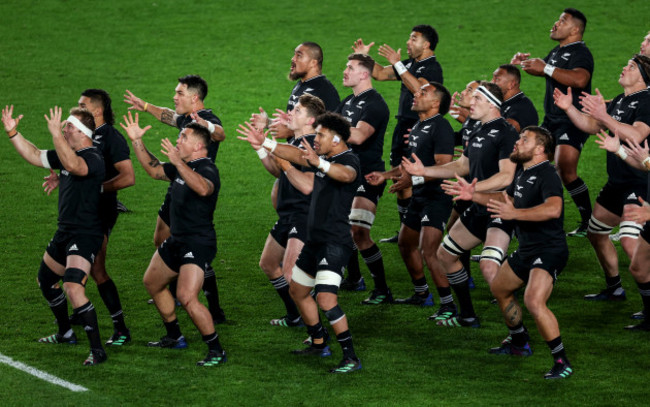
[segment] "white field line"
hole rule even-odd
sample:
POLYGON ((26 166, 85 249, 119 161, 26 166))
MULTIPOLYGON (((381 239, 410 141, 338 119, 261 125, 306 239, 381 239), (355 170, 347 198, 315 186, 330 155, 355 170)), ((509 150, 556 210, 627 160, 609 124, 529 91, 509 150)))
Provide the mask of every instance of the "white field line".
POLYGON ((15 361, 11 358, 0 353, 0 362, 27 373, 38 378, 59 386, 66 388, 74 392, 81 392, 88 391, 88 389, 82 386, 72 383, 27 365, 18 361, 15 361))

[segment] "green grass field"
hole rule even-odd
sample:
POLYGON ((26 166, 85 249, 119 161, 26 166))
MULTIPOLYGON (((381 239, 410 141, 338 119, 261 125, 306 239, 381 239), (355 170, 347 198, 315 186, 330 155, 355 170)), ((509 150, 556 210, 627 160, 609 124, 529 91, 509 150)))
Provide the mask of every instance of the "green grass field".
MULTIPOLYGON (((324 72, 344 96, 349 93, 341 84, 345 59, 355 38, 403 47, 413 24, 427 23, 437 27, 441 40, 436 52, 445 72, 445 85, 454 92, 473 79, 490 79, 492 71, 521 50, 543 58, 554 45, 547 33, 565 6, 579 7, 589 18, 585 39, 596 62, 593 84, 609 99, 622 91, 616 78, 648 31, 648 3, 638 0, 612 2, 578 0, 566 5, 550 1, 383 2, 334 0, 326 2, 204 1, 93 2, 4 0, 0 5, 0 105, 13 104, 24 117, 19 130, 41 149, 53 146, 43 116, 51 106, 73 107, 83 89, 97 87, 110 91, 117 115, 127 112, 121 96, 126 88, 153 104, 171 107, 176 78, 191 73, 201 74, 211 86, 206 102, 223 121, 227 136, 217 159, 223 185, 215 217, 220 250, 214 263, 228 323, 217 327, 230 361, 222 367, 207 370, 194 365, 206 352, 200 336, 183 310, 177 314, 191 347, 180 352, 145 348, 146 341, 160 337, 165 330, 140 281, 154 250, 152 239, 157 211, 167 184, 149 179, 134 158, 137 184, 119 195, 133 213, 121 215, 109 246, 108 270, 118 286, 134 342, 121 349, 109 349, 109 362, 91 369, 80 366, 87 353, 87 341, 81 329, 79 346, 45 346, 33 340, 55 332, 55 324, 35 280, 42 252, 56 228, 56 195, 46 196, 40 186, 46 170, 32 167, 21 159, 7 140, 0 140, 0 354, 90 389, 76 394, 0 363, 0 404, 5 405, 473 405, 646 405, 650 346, 647 335, 622 331, 629 315, 642 307, 624 257, 619 265, 629 300, 618 304, 586 304, 581 297, 604 287, 602 273, 587 239, 570 239, 571 257, 550 300, 576 375, 561 382, 545 382, 541 375, 552 365, 547 346, 537 333, 531 318, 525 315, 536 354, 524 360, 490 356, 485 350, 505 337, 506 329, 479 272, 473 298, 484 327, 476 330, 438 328, 425 319, 433 310, 391 306, 373 308, 357 305, 368 293, 342 293, 341 298, 364 369, 349 376, 332 376, 325 371, 340 360, 340 348, 334 343, 332 359, 296 360, 289 354, 305 337, 305 331, 270 327, 268 320, 284 314, 281 303, 257 264, 266 236, 275 219, 268 195, 273 181, 247 143, 236 140, 235 128, 261 106, 267 109, 284 108, 293 84, 286 79, 294 46, 305 40, 320 42, 325 54, 324 72)), ((590 139, 578 167, 594 198, 605 181, 604 155, 590 139)), ((396 296, 410 295, 412 287, 395 245, 382 245, 388 281, 396 296)), ((397 231, 395 198, 387 192, 380 204, 372 236, 378 240, 397 231)), ((155 152, 162 137, 176 138, 176 132, 147 115, 143 123, 154 125, 144 141, 155 152)), ((93 283, 88 284, 89 296, 97 308, 102 336, 107 339, 113 326, 93 283)), ((524 75, 522 88, 541 111, 545 81, 524 75)), ((398 83, 376 83, 394 114, 397 106, 398 83)), ((567 197, 566 229, 574 228, 578 212, 567 197)))

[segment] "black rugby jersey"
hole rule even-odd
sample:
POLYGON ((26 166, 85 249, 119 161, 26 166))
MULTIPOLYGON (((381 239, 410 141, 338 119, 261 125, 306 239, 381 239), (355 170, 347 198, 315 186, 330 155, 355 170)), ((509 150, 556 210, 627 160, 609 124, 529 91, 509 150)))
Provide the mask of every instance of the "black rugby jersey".
MULTIPOLYGON (((422 162, 424 166, 432 166, 436 164, 435 159, 435 155, 440 154, 446 154, 453 155, 454 149, 454 133, 453 129, 447 120, 439 114, 433 116, 418 122, 414 125, 408 139, 408 158, 414 152, 422 162)), ((430 197, 441 196, 445 194, 440 187, 442 180, 435 179, 423 184, 413 186, 413 197, 430 197)))
POLYGON ((163 163, 164 174, 171 180, 170 192, 171 196, 170 211, 170 227, 172 236, 182 241, 192 241, 204 245, 216 246, 216 234, 214 229, 213 218, 220 188, 220 182, 218 169, 208 157, 204 157, 186 163, 191 169, 210 181, 214 186, 214 190, 211 195, 204 197, 200 196, 190 188, 179 174, 175 166, 170 163, 163 163))
MULTIPOLYGON (((103 155, 105 167, 105 177, 104 181, 110 180, 119 174, 119 171, 115 168, 115 164, 130 159, 130 149, 124 137, 114 126, 105 123, 95 130, 93 137, 93 143, 103 155)), ((109 211, 112 205, 116 209, 117 191, 111 191, 101 193, 102 211, 108 209, 109 211)))
POLYGON ((287 112, 292 111, 298 102, 301 95, 305 93, 308 93, 321 99, 323 102, 327 111, 334 111, 340 103, 340 98, 338 92, 332 83, 323 75, 319 75, 304 81, 299 80, 295 85, 288 100, 287 108, 287 112))
MULTIPOLYGON (((507 194, 514 198, 513 204, 515 208, 530 208, 544 203, 548 198, 556 196, 563 199, 563 186, 555 169, 547 160, 524 170, 521 166, 516 172, 513 183, 507 188, 507 194)), ((566 238, 563 228, 564 208, 563 206, 561 217, 539 222, 515 220, 515 232, 519 241, 518 251, 523 255, 531 254, 543 250, 567 250, 566 238)))
POLYGON ((539 119, 538 114, 532 102, 522 91, 518 93, 502 103, 501 108, 501 114, 504 119, 512 119, 518 122, 522 130, 528 126, 537 126, 539 123, 539 119))
MULTIPOLYGON (((591 53, 583 41, 579 41, 560 47, 559 45, 552 49, 548 55, 544 58, 545 62, 558 68, 570 70, 577 68, 582 68, 588 71, 593 77, 594 61, 591 53)), ((563 122, 572 124, 565 112, 554 104, 553 94, 555 87, 566 94, 568 87, 545 75, 546 83, 546 90, 544 102, 545 119, 551 123, 561 123, 563 122)), ((587 84, 584 88, 572 87, 573 105, 580 110, 579 97, 584 92, 591 93, 591 76, 587 84)))
MULTIPOLYGON (((622 123, 631 125, 635 122, 643 122, 650 127, 650 92, 647 88, 629 95, 620 94, 610 102, 607 111, 610 116, 616 120, 622 123)), ((647 173, 632 167, 627 164, 613 153, 607 152, 607 171, 609 178, 609 182, 619 185, 645 185, 647 181, 647 173)), ((609 132, 613 137, 613 132, 609 132)))
POLYGON ((344 183, 334 180, 321 171, 316 171, 314 179, 314 187, 308 217, 308 231, 307 238, 308 242, 321 243, 333 243, 344 244, 352 247, 352 239, 350 231, 349 215, 351 210, 352 203, 361 180, 360 166, 358 157, 349 149, 329 158, 321 157, 331 163, 335 163, 351 167, 356 171, 356 179, 350 183, 344 183))
MULTIPOLYGON (((279 176, 277 198, 277 204, 276 211, 280 217, 291 215, 302 215, 306 216, 309 210, 309 206, 311 201, 311 194, 305 195, 292 185, 287 176, 281 171, 279 176)), ((313 147, 315 137, 314 133, 309 135, 305 135, 299 138, 293 136, 287 143, 303 150, 301 143, 304 139, 313 147)), ((303 172, 314 171, 309 167, 304 167, 291 163, 298 170, 303 172)))
MULTIPOLYGON (((415 59, 405 59, 402 62, 409 72, 417 78, 426 78, 429 82, 434 81, 443 84, 443 74, 441 65, 438 62, 435 55, 416 62, 415 59)), ((403 82, 401 84, 399 105, 397 119, 418 119, 418 114, 412 111, 413 95, 403 82)), ((396 75, 399 79, 397 72, 393 66, 396 75)))
MULTIPOLYGON (((467 179, 472 180, 476 178, 481 181, 489 178, 500 171, 499 166, 499 161, 503 159, 507 159, 513 151, 514 145, 518 139, 518 134, 510 124, 505 121, 501 116, 484 124, 476 129, 470 136, 467 147, 463 153, 469 160, 470 169, 467 179)), ((483 205, 477 205, 480 213, 485 213, 486 209, 483 205)))
POLYGON ((85 161, 88 168, 87 176, 76 176, 69 173, 63 166, 55 150, 47 150, 47 158, 50 168, 60 170, 59 174, 58 221, 58 227, 60 231, 103 236, 99 214, 99 205, 101 186, 104 181, 105 175, 104 160, 99 150, 93 146, 76 151, 77 155, 85 161))
POLYGON ((385 171, 385 164, 382 158, 384 142, 384 137, 390 114, 388 106, 381 95, 372 87, 356 96, 353 94, 344 99, 336 109, 336 113, 339 113, 349 121, 352 127, 356 127, 359 121, 365 122, 374 127, 374 133, 361 144, 359 145, 350 144, 351 149, 359 156, 362 175, 375 171, 385 171))
MULTIPOLYGON (((203 119, 216 125, 222 126, 221 120, 213 113, 211 109, 202 109, 197 112, 198 116, 203 119)), ((214 162, 216 159, 220 143, 219 141, 215 141, 211 139, 208 148, 208 157, 214 162)), ((184 129, 188 125, 194 121, 189 114, 187 115, 181 115, 177 118, 176 123, 176 127, 180 130, 184 129)))

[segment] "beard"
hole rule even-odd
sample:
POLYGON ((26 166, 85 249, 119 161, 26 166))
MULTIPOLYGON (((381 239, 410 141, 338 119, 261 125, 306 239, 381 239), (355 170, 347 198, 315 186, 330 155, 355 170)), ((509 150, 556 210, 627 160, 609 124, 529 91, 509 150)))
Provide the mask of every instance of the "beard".
POLYGON ((523 153, 519 151, 514 151, 509 157, 510 161, 516 164, 523 164, 532 160, 533 158, 533 153, 534 152, 530 151, 527 153, 523 153))
POLYGON ((288 74, 288 76, 289 80, 294 81, 303 78, 306 74, 306 72, 300 72, 296 70, 295 69, 292 73, 291 69, 288 74))

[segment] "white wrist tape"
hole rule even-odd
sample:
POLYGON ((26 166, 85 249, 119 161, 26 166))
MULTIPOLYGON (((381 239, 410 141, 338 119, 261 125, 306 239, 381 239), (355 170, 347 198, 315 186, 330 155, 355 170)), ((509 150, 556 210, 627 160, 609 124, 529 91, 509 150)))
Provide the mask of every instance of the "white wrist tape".
POLYGON ((623 160, 625 160, 628 156, 623 146, 621 145, 617 151, 616 154, 618 156, 623 160))
POLYGON ((328 173, 328 172, 330 169, 331 163, 321 158, 319 160, 318 168, 324 173, 328 173))
POLYGON ((414 186, 423 184, 425 181, 425 180, 423 176, 413 176, 411 177, 412 185, 414 186))
POLYGON ((260 159, 261 160, 262 160, 268 156, 268 154, 265 148, 259 148, 261 149, 257 149, 256 152, 260 159))
POLYGON ((210 133, 210 134, 214 133, 215 129, 215 125, 213 123, 209 122, 208 123, 207 127, 210 133))
POLYGON ((650 171, 650 156, 644 159, 642 163, 643 163, 643 164, 646 168, 647 169, 650 171))
POLYGON ((401 76, 406 72, 407 72, 407 69, 401 61, 400 61, 396 63, 395 62, 394 67, 400 77, 401 76))
POLYGON ((266 138, 263 143, 262 146, 268 149, 273 153, 278 144, 277 141, 276 141, 272 139, 266 138))
POLYGON ((555 69, 555 66, 548 64, 546 64, 543 71, 546 76, 552 77, 553 73, 555 69))

